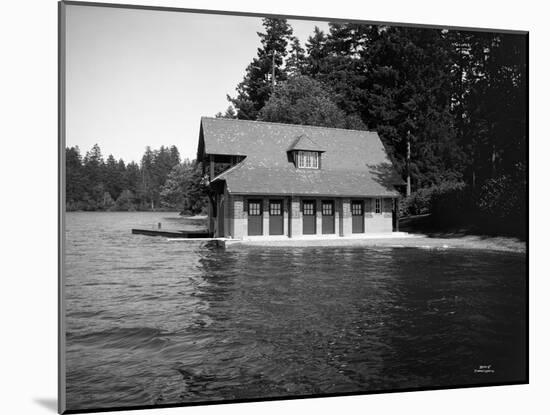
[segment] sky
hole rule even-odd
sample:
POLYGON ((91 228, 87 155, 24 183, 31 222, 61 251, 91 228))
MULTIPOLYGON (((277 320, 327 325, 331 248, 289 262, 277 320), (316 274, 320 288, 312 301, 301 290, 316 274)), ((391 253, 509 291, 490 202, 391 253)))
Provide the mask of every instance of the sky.
MULTIPOLYGON (((105 158, 110 154, 127 162, 134 161, 139 162, 147 145, 155 149, 164 146, 176 145, 183 158, 195 159, 201 116, 212 116, 228 107, 227 94, 235 97, 235 88, 242 79, 247 66, 256 55, 260 42, 256 32, 262 31, 261 18, 177 12, 138 10, 69 5, 67 9, 66 34, 66 145, 70 147, 78 145, 83 156, 96 142, 100 147, 105 158)), ((303 45, 316 25, 326 31, 329 24, 323 22, 288 20, 303 45)))

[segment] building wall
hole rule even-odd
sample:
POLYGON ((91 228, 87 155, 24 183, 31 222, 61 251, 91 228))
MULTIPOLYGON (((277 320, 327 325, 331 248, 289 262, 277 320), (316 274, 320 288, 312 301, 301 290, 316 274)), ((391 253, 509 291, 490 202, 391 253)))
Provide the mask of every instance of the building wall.
MULTIPOLYGON (((224 224, 224 236, 239 239, 246 239, 248 235, 247 197, 238 195, 232 195, 225 193, 224 224)), ((381 202, 381 213, 375 213, 375 198, 365 198, 364 203, 365 208, 364 215, 364 229, 366 234, 373 233, 387 233, 393 231, 392 209, 394 200, 390 198, 383 198, 381 202)), ((283 198, 283 234, 293 238, 302 236, 303 225, 302 220, 302 198, 297 196, 283 198)), ((335 235, 344 236, 358 236, 362 234, 352 234, 351 198, 334 198, 335 204, 335 235)), ((263 215, 263 236, 269 238, 269 204, 270 196, 260 197, 255 196, 250 199, 262 199, 263 215)), ((316 225, 316 234, 322 236, 322 219, 321 200, 329 198, 317 198, 316 203, 317 210, 316 225)), ((271 199, 282 199, 279 197, 271 197, 271 199)))
POLYGON ((383 233, 392 232, 393 228, 392 215, 392 198, 383 198, 381 205, 381 213, 375 213, 375 198, 368 198, 365 202, 365 233, 383 233))

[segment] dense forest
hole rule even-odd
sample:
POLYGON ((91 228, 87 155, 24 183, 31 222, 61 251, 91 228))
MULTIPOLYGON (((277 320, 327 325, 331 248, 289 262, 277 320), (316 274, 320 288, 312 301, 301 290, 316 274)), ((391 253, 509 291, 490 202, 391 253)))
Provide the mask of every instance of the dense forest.
MULTIPOLYGON (((411 193, 404 187, 400 209, 403 216, 431 213, 434 224, 441 227, 471 225, 481 232, 524 234, 526 226, 527 158, 527 109, 526 36, 517 34, 464 31, 357 24, 330 23, 328 33, 316 28, 304 45, 295 37, 291 25, 284 19, 265 18, 263 22, 264 31, 258 34, 261 44, 236 88, 236 95, 227 97, 231 105, 219 117, 370 130, 377 131, 403 180, 410 176, 411 193)), ((177 208, 191 213, 203 210, 205 187, 201 184, 200 167, 189 161, 181 163, 176 148, 147 149, 139 165, 115 160, 111 155, 103 162, 99 147, 94 147, 82 158, 77 148, 67 149, 67 209, 142 209, 177 208)))
POLYGON ((127 164, 121 159, 117 161, 111 154, 104 160, 100 147, 96 144, 82 157, 79 147, 66 148, 66 211, 80 210, 93 211, 177 210, 189 214, 203 213, 206 205, 204 185, 201 180, 201 167, 186 159, 181 161, 179 152, 176 146, 166 147, 162 146, 157 151, 147 147, 139 165, 133 161, 127 164))

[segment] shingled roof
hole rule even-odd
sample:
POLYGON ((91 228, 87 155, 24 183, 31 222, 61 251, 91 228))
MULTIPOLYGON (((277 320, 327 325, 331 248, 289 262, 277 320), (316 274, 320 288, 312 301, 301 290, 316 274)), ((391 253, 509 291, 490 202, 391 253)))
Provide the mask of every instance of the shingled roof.
POLYGON ((246 156, 243 161, 216 177, 213 181, 226 181, 228 192, 236 194, 279 195, 342 196, 354 197, 379 196, 395 197, 399 195, 394 186, 403 184, 403 181, 395 171, 380 139, 376 132, 363 131, 254 121, 202 117, 201 122, 197 159, 201 161, 208 155, 233 155, 246 156), (297 169, 292 161, 287 155, 287 151, 298 149, 296 145, 302 141, 300 150, 324 151, 321 157, 321 169, 297 169))

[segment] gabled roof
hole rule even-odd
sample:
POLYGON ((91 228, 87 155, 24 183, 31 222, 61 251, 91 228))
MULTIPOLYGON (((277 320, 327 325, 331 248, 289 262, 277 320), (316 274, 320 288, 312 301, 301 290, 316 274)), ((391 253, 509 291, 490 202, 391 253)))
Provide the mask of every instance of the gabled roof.
POLYGON ((201 162, 207 155, 234 155, 247 156, 238 165, 216 177, 214 181, 225 180, 229 193, 244 194, 259 194, 341 196, 357 197, 364 196, 398 196, 394 186, 403 184, 403 181, 395 171, 380 139, 376 132, 253 121, 202 117, 197 158, 201 162), (321 169, 297 169, 287 153, 291 149, 324 151, 321 158, 321 169))
POLYGON ((298 150, 307 151, 320 152, 324 152, 325 150, 321 148, 321 146, 316 143, 310 138, 304 134, 298 137, 293 144, 289 147, 287 151, 294 151, 298 150))

